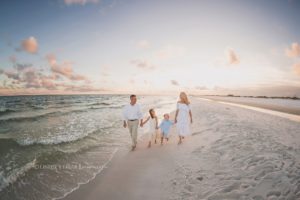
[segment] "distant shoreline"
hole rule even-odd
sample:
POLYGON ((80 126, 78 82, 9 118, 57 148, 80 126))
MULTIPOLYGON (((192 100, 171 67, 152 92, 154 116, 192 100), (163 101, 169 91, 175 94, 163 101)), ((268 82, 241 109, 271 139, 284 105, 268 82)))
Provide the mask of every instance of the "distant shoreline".
MULTIPOLYGON (((241 98, 234 98, 238 96, 225 96, 217 95, 219 96, 213 95, 207 96, 199 96, 197 97, 208 99, 214 101, 226 102, 231 103, 239 104, 247 106, 249 106, 266 109, 280 112, 297 115, 300 115, 300 108, 298 107, 293 107, 282 105, 272 104, 274 103, 268 102, 260 102, 250 101, 250 97, 240 96, 241 98), (248 101, 244 99, 241 99, 244 98, 248 98, 248 101)), ((300 99, 276 98, 271 98, 255 97, 251 97, 254 99, 269 99, 269 100, 273 99, 288 100, 292 101, 294 100, 298 100, 300 99)))
POLYGON ((257 98, 272 99, 287 99, 296 100, 300 100, 300 98, 296 96, 292 97, 288 96, 255 96, 241 95, 237 95, 229 94, 227 95, 192 95, 195 96, 205 96, 220 97, 236 97, 251 98, 257 98))

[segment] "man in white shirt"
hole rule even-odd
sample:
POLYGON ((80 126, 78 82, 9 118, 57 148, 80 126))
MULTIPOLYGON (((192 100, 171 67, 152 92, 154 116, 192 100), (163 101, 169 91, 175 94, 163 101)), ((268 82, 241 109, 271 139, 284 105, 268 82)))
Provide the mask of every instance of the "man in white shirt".
POLYGON ((132 142, 132 150, 135 150, 137 142, 137 137, 139 121, 140 119, 140 125, 142 128, 143 120, 143 115, 141 111, 140 105, 135 102, 137 102, 137 98, 136 95, 131 95, 130 98, 130 104, 124 106, 123 111, 123 124, 124 128, 128 127, 131 136, 132 142))

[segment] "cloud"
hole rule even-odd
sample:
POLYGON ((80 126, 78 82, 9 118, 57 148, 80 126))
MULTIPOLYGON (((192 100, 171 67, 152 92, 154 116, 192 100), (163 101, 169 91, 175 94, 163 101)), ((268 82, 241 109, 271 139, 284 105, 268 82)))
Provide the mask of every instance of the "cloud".
POLYGON ((293 58, 296 57, 300 57, 300 45, 297 43, 292 43, 291 47, 286 49, 285 52, 286 56, 293 58))
POLYGON ((149 62, 145 60, 135 59, 136 60, 131 60, 130 63, 134 65, 138 68, 149 70, 151 70, 155 69, 155 66, 149 62))
POLYGON ((168 59, 176 57, 179 57, 184 55, 186 51, 185 48, 177 46, 169 45, 167 46, 166 46, 159 50, 156 54, 158 58, 163 59, 168 59))
POLYGON ((77 4, 84 5, 88 3, 94 3, 95 4, 99 2, 99 0, 64 0, 64 3, 67 5, 77 4))
POLYGON ((37 40, 33 37, 30 37, 22 41, 21 46, 22 50, 26 51, 26 52, 34 54, 37 53, 38 49, 38 44, 37 40))
POLYGON ((293 65, 293 69, 294 73, 300 76, 300 63, 297 63, 293 65))
POLYGON ((13 63, 16 63, 17 60, 15 55, 11 55, 9 58, 9 61, 13 63))
POLYGON ((204 86, 196 86, 195 89, 198 90, 207 90, 208 88, 204 86))
MULTIPOLYGON (((61 89, 65 91, 82 92, 102 91, 103 89, 92 87, 94 86, 86 84, 84 85, 72 84, 68 84, 64 82, 58 82, 59 78, 58 74, 53 73, 48 75, 47 74, 43 74, 40 70, 33 67, 26 67, 20 71, 4 70, 0 70, 0 74, 3 74, 7 76, 11 81, 11 82, 15 88, 32 89, 32 88, 36 89, 40 89, 57 90, 61 91, 61 89)), ((11 85, 7 85, 6 89, 12 88, 11 87, 11 85)))
POLYGON ((129 82, 131 84, 135 84, 135 80, 134 79, 130 79, 129 82))
POLYGON ((150 43, 146 40, 141 40, 137 43, 137 47, 140 49, 148 49, 150 47, 150 43))
POLYGON ((62 93, 63 91, 76 92, 96 92, 105 91, 101 88, 97 88, 89 84, 93 81, 91 81, 86 77, 82 75, 74 73, 72 67, 71 62, 64 62, 59 65, 54 54, 50 54, 46 57, 51 67, 47 69, 41 68, 36 68, 31 64, 27 64, 17 63, 14 58, 13 67, 10 69, 0 69, 0 74, 3 74, 7 78, 2 80, 2 86, 0 89, 1 94, 19 94, 48 93, 51 89, 51 93, 62 93), (66 77, 66 80, 62 79, 62 77, 66 77), (86 82, 81 82, 82 79, 86 82), (70 79, 72 82, 68 82, 70 79), (75 81, 81 81, 79 82, 74 82, 75 81))
POLYGON ((101 76, 106 77, 112 76, 111 75, 111 74, 107 72, 103 72, 102 71, 101 76))
POLYGON ((27 68, 29 68, 33 66, 31 64, 27 64, 15 63, 14 68, 18 71, 22 71, 26 69, 27 68))
POLYGON ((30 65, 24 65, 27 67, 23 67, 21 64, 22 68, 16 68, 16 70, 2 70, 2 73, 7 76, 7 78, 11 79, 13 84, 16 85, 22 84, 25 88, 49 88, 53 89, 55 85, 53 84, 55 83, 50 83, 57 78, 54 76, 48 76, 41 73, 35 68, 30 65))
POLYGON ((107 5, 105 1, 100 2, 102 3, 102 5, 99 11, 101 13, 99 14, 105 15, 106 15, 106 14, 110 9, 114 8, 117 4, 117 0, 111 0, 110 3, 109 1, 107 5))
POLYGON ((67 84, 63 83, 59 85, 61 88, 62 86, 65 91, 80 92, 97 92, 106 91, 106 90, 102 88, 98 88, 91 85, 81 85, 67 84))
POLYGON ((231 65, 238 64, 240 63, 240 59, 239 58, 233 49, 228 49, 226 53, 228 65, 229 64, 231 65))
POLYGON ((174 80, 172 80, 170 81, 172 85, 176 86, 180 86, 179 85, 178 81, 174 80))
POLYGON ((67 61, 65 61, 61 64, 58 64, 56 58, 57 57, 53 54, 48 54, 46 57, 50 66, 50 68, 52 72, 63 76, 71 80, 78 81, 83 80, 88 81, 88 78, 82 75, 76 74, 73 71, 72 63, 67 61))

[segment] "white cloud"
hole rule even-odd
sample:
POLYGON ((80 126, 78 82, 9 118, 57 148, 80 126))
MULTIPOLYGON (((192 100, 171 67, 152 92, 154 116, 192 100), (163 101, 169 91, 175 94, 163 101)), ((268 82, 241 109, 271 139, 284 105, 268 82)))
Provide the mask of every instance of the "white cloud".
POLYGON ((171 80, 171 84, 176 86, 180 86, 179 85, 178 81, 174 80, 171 80))
POLYGON ((167 59, 176 57, 180 57, 184 55, 186 51, 186 49, 182 47, 178 46, 169 45, 167 46, 166 46, 159 50, 156 55, 157 55, 158 58, 163 59, 167 59))
POLYGON ((99 0, 64 0, 64 3, 67 5, 77 4, 84 5, 88 3, 94 3, 94 4, 99 2, 99 0))
POLYGON ((141 40, 137 43, 137 47, 140 49, 147 49, 151 46, 150 45, 149 41, 145 40, 141 40))
POLYGON ((155 69, 155 66, 148 61, 147 60, 135 59, 136 60, 132 60, 129 62, 139 68, 148 70, 152 70, 155 69))

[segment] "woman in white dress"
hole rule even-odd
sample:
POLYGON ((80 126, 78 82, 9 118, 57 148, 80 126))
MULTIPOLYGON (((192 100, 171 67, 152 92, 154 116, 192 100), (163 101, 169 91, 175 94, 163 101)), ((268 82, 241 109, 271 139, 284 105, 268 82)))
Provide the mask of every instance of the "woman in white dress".
POLYGON ((177 107, 175 117, 175 124, 176 122, 177 131, 179 136, 179 140, 178 144, 181 144, 184 137, 191 134, 190 127, 190 123, 192 123, 192 114, 190 106, 190 103, 187 96, 185 92, 181 92, 179 98, 180 96, 180 100, 177 103, 177 107))

